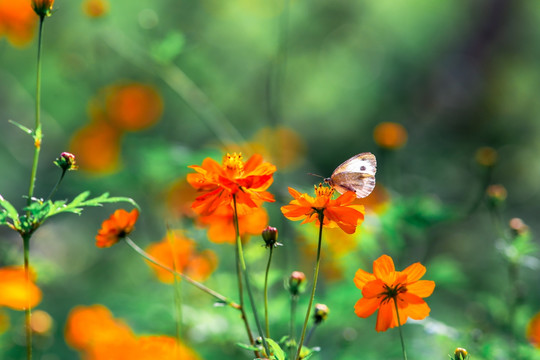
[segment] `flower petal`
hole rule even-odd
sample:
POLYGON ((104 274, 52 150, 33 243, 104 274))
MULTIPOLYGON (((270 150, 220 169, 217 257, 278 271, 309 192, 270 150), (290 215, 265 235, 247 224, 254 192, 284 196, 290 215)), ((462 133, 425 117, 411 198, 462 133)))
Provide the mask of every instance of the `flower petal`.
POLYGON ((422 298, 424 298, 430 296, 434 290, 435 286, 435 282, 434 281, 426 280, 421 280, 407 285, 407 288, 408 292, 416 295, 422 298))
POLYGON ((395 280, 396 276, 395 267, 393 261, 391 257, 387 255, 383 255, 373 262, 373 274, 378 278, 382 280, 388 284, 392 284, 395 280))
POLYGON ((368 282, 376 279, 374 275, 365 271, 361 269, 358 269, 356 273, 355 272, 354 282, 359 289, 362 290, 363 288, 368 282))
POLYGON ((366 298, 372 298, 377 297, 385 293, 386 290, 384 285, 385 285, 383 281, 379 279, 377 279, 367 283, 362 290, 362 295, 366 298))
POLYGON ((356 315, 360 317, 365 318, 370 316, 376 311, 379 306, 380 302, 380 300, 375 298, 371 299, 362 298, 356 302, 355 307, 354 305, 356 315))
POLYGON ((376 327, 376 332, 386 331, 387 329, 396 326, 392 323, 394 323, 395 313, 393 300, 388 302, 385 302, 380 305, 377 318, 376 327))
POLYGON ((409 266, 405 269, 402 272, 407 274, 408 276, 407 281, 410 283, 418 280, 425 274, 426 270, 425 266, 422 265, 418 262, 409 266))

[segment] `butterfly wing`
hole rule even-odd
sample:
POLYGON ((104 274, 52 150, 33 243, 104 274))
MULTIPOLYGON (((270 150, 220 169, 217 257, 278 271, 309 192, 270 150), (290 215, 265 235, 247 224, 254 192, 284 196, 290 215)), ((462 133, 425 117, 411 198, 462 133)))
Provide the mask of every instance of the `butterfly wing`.
POLYGON ((360 153, 344 162, 336 168, 331 177, 327 182, 339 192, 342 193, 353 190, 358 198, 363 198, 369 195, 373 190, 375 186, 375 176, 377 164, 375 156, 371 153, 360 153))

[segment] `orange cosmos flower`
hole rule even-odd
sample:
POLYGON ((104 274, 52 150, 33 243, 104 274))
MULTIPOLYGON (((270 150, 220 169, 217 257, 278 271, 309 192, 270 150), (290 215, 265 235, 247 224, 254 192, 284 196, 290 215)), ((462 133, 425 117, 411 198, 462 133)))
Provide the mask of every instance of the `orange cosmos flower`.
POLYGON ((36 24, 38 19, 32 9, 27 0, 11 0, 9 1, 0 1, 0 36, 5 35, 11 44, 15 46, 23 46, 29 43, 34 36, 36 24))
POLYGON ((540 348, 540 312, 539 312, 530 320, 527 326, 526 332, 526 336, 528 340, 534 347, 539 348, 540 348))
POLYGON ((76 349, 82 351, 90 351, 94 346, 112 341, 119 343, 128 342, 135 339, 135 336, 130 328, 126 324, 119 320, 114 318, 109 309, 102 305, 94 305, 90 306, 78 306, 71 310, 68 316, 65 331, 65 337, 67 344, 76 349))
POLYGON ((102 224, 102 226, 96 237, 96 246, 101 248, 110 247, 129 234, 133 230, 139 214, 139 210, 135 209, 128 213, 126 210, 118 209, 106 220, 102 224))
POLYGON ((416 320, 421 320, 429 315, 430 309, 423 299, 431 295, 435 286, 434 281, 419 280, 426 273, 426 268, 419 263, 414 263, 402 271, 395 271, 393 259, 385 254, 373 262, 373 274, 360 269, 356 272, 354 280, 355 284, 362 292, 363 297, 355 305, 355 312, 357 316, 365 318, 371 315, 378 309, 376 328, 378 332, 398 326, 398 320, 395 308, 395 301, 399 310, 399 320, 402 326, 409 317, 416 320))
POLYGON ((17 310, 24 310, 29 305, 31 308, 36 306, 41 301, 42 295, 41 291, 34 283, 35 277, 35 273, 30 270, 30 280, 27 284, 26 275, 23 267, 15 266, 10 266, 8 267, 0 268, 0 306, 5 306, 17 310))
POLYGON ((319 184, 315 189, 316 198, 303 194, 289 187, 289 193, 295 198, 287 205, 280 208, 285 217, 291 220, 305 220, 301 223, 315 222, 320 225, 319 218, 320 214, 324 215, 323 222, 323 226, 331 228, 338 226, 347 234, 351 234, 355 232, 357 227, 363 222, 364 216, 364 207, 361 205, 352 205, 356 198, 356 194, 350 191, 343 194, 334 200, 332 197, 334 190, 319 184))
MULTIPOLYGON (((204 226, 208 226, 208 236, 209 240, 215 243, 228 243, 235 244, 236 234, 233 221, 233 212, 232 208, 224 207, 220 207, 212 214, 208 216, 200 216, 197 221, 204 226)), ((241 238, 246 241, 248 235, 259 235, 268 223, 268 214, 264 208, 256 208, 252 211, 245 214, 240 213, 238 216, 239 230, 241 238)))
POLYGON ((276 170, 276 166, 263 161, 262 155, 257 154, 253 155, 245 163, 241 154, 234 153, 225 155, 221 165, 210 158, 206 158, 200 166, 189 166, 197 172, 188 175, 187 180, 194 188, 205 194, 198 196, 191 206, 197 213, 204 216, 212 215, 220 206, 232 207, 234 195, 236 198, 238 214, 245 214, 258 207, 265 201, 270 202, 275 201, 272 195, 266 191, 273 181, 273 174, 276 170))
MULTIPOLYGON (((171 237, 167 236, 160 242, 150 245, 146 251, 153 257, 161 263, 166 266, 190 277, 197 281, 205 281, 215 269, 217 265, 217 257, 213 251, 207 250, 197 253, 195 248, 196 244, 194 240, 186 238, 181 231, 174 231, 171 237)), ((166 283, 174 283, 174 275, 160 267, 148 262, 155 272, 159 280, 166 283)))
POLYGON ((375 141, 380 147, 394 150, 403 147, 407 141, 407 137, 408 137, 406 129, 400 124, 392 122, 383 122, 375 127, 373 135, 375 141))

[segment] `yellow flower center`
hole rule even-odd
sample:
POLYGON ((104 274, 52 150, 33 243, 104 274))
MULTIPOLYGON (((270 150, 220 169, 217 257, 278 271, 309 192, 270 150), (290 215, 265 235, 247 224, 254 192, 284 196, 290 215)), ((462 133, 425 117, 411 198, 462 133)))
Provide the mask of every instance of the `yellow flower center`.
POLYGON ((317 185, 314 186, 315 190, 315 193, 317 197, 321 197, 325 196, 330 198, 333 195, 334 189, 322 185, 322 183, 319 183, 318 187, 317 185))
POLYGON ((223 161, 223 167, 227 169, 225 170, 233 171, 242 172, 244 168, 243 157, 241 153, 236 153, 230 154, 228 153, 224 156, 223 161))

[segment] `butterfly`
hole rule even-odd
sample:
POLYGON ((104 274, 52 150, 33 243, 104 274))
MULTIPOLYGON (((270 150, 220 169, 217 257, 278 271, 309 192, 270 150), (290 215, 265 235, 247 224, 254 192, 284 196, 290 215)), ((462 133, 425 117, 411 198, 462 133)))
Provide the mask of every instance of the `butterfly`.
POLYGON ((375 157, 372 153, 366 152, 354 156, 344 162, 335 169, 330 178, 325 178, 324 181, 332 187, 342 194, 348 191, 355 191, 357 198, 363 198, 369 195, 375 187, 375 176, 377 163, 375 157))

